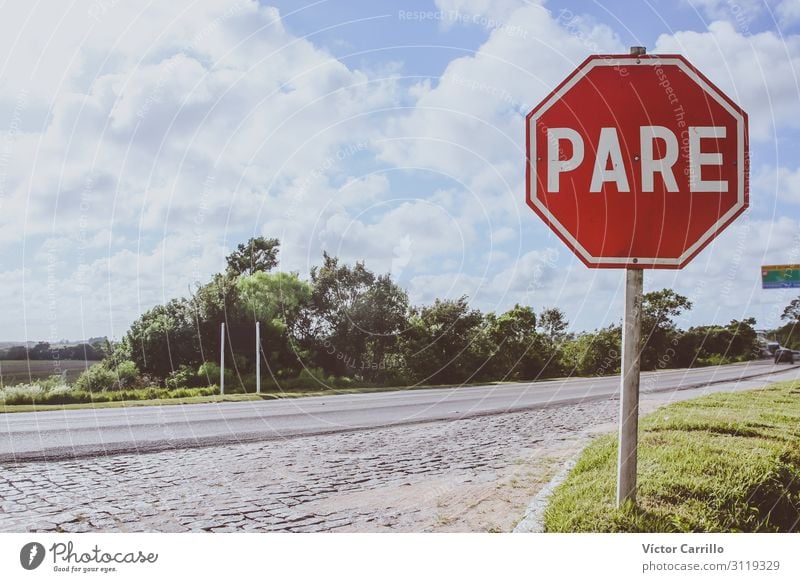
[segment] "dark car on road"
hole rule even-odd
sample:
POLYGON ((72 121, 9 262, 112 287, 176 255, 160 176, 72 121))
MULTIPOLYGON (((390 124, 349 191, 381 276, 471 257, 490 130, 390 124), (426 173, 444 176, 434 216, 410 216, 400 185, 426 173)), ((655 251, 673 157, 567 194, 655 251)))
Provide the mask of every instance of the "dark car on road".
POLYGON ((794 363, 795 354, 792 350, 785 348, 780 348, 775 351, 774 359, 774 363, 779 363, 783 362, 794 363))

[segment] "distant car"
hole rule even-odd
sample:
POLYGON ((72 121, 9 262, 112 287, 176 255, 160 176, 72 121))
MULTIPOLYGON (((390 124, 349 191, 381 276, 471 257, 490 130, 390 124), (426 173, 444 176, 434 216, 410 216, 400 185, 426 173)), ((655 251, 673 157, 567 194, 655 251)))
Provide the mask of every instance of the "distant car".
POLYGON ((779 363, 783 362, 794 363, 795 354, 792 350, 785 348, 780 348, 775 351, 774 359, 774 363, 779 363))

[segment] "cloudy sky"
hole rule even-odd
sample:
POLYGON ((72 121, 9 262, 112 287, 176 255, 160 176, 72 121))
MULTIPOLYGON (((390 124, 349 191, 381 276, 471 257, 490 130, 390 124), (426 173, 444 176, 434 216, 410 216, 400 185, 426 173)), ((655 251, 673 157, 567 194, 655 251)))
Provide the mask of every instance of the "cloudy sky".
POLYGON ((590 53, 626 53, 631 45, 645 45, 650 53, 683 53, 750 115, 752 174, 751 209, 682 271, 646 272, 645 290, 671 286, 690 297, 696 306, 681 326, 756 316, 761 327, 774 327, 792 292, 760 290, 760 265, 800 260, 800 0, 663 0, 629 1, 432 0, 411 2, 206 0, 158 2, 106 0, 45 1, 7 0, 0 11, 0 340, 76 339, 102 335, 119 338, 142 310, 181 294, 221 269, 232 246, 256 234, 282 239, 281 268, 306 275, 325 250, 349 261, 364 259, 373 270, 393 273, 417 303, 466 294, 483 310, 503 310, 518 302, 540 309, 554 304, 565 310, 575 330, 590 329, 620 320, 623 272, 586 269, 524 204, 524 119, 527 112, 590 53))

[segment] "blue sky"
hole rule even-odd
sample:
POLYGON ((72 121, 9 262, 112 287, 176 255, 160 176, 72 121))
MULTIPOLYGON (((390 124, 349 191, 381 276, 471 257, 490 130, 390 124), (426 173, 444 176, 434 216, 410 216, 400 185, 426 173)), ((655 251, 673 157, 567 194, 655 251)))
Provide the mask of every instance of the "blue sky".
POLYGON ((143 309, 187 292, 223 267, 226 253, 255 233, 282 239, 282 268, 306 275, 325 250, 392 275, 408 288, 415 303, 467 295, 481 309, 499 311, 518 303, 564 309, 576 332, 620 320, 623 272, 586 269, 524 204, 524 115, 591 52, 625 52, 636 43, 653 53, 681 52, 749 112, 751 127, 751 209, 682 271, 645 273, 646 290, 673 286, 696 304, 681 326, 719 322, 754 315, 762 327, 774 327, 793 292, 760 290, 759 265, 800 261, 800 162, 796 153, 800 132, 800 0, 561 1, 483 0, 266 2, 205 0, 151 4, 90 0, 47 8, 16 0, 3 4, 0 29, 0 340, 52 340, 106 335, 119 338, 143 309))

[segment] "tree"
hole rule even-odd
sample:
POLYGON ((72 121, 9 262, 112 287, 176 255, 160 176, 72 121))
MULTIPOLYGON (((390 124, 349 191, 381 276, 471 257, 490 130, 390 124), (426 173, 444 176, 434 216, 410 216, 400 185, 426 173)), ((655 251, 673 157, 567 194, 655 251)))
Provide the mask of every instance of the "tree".
POLYGON ((587 376, 608 375, 619 371, 621 359, 621 326, 613 325, 593 332, 581 334, 577 338, 564 342, 561 346, 561 358, 564 371, 569 375, 587 376))
POLYGON ((684 310, 691 309, 692 304, 689 299, 669 289, 664 289, 644 294, 642 306, 642 337, 643 347, 641 359, 643 369, 654 369, 664 367, 675 367, 669 361, 673 356, 674 347, 678 341, 678 332, 673 318, 677 317, 682 314, 684 310))
POLYGON ((409 305, 407 293, 392 280, 388 273, 376 277, 362 297, 356 302, 351 311, 351 319, 359 333, 365 335, 364 350, 361 360, 361 374, 368 382, 383 381, 390 377, 396 377, 399 373, 402 362, 390 356, 396 355, 399 337, 405 331, 408 321, 409 305))
POLYGON ((462 297, 456 300, 435 300, 433 305, 412 309, 408 331, 402 336, 402 348, 408 374, 417 381, 427 383, 454 383, 463 382, 474 377, 486 364, 490 354, 484 351, 485 343, 481 341, 484 336, 482 326, 484 318, 480 311, 469 307, 466 297, 462 297))
POLYGON ((388 353, 393 355, 398 336, 405 329, 408 310, 408 300, 406 292, 391 280, 390 274, 377 276, 360 261, 351 266, 339 263, 339 259, 324 253, 322 265, 311 270, 312 299, 299 327, 300 342, 314 354, 314 359, 328 374, 355 377, 372 382, 384 380, 397 372, 398 362, 385 360, 388 353))
POLYGON ((795 323, 800 322, 800 298, 796 298, 791 301, 785 308, 780 318, 791 323, 795 323))
POLYGON ((676 361, 672 363, 673 367, 688 367, 696 365, 715 364, 732 361, 742 361, 757 358, 760 353, 757 334, 754 328, 756 321, 753 317, 740 320, 733 320, 726 326, 717 325, 693 327, 681 334, 673 349, 676 361))
POLYGON ((272 274, 258 272, 251 275, 239 278, 235 284, 239 293, 239 298, 247 312, 252 314, 254 320, 264 322, 280 333, 284 332, 295 324, 300 311, 311 298, 311 286, 307 283, 300 280, 297 274, 278 273, 272 274))
MULTIPOLYGON (((302 310, 306 308, 311 296, 311 285, 300 280, 297 274, 257 272, 251 275, 238 278, 236 285, 243 312, 250 318, 245 325, 252 331, 255 321, 266 324, 262 329, 260 352, 266 355, 269 366, 274 369, 299 371, 299 364, 293 343, 295 329, 302 310)), ((255 339, 252 334, 245 334, 245 345, 238 345, 250 354, 255 346, 255 339)))
POLYGON ((196 291, 191 300, 194 318, 194 323, 199 339, 199 347, 201 354, 201 360, 210 359, 216 360, 220 347, 220 324, 224 322, 229 326, 246 321, 239 304, 239 295, 236 278, 226 274, 216 274, 211 281, 202 286, 196 291))
POLYGON ((32 360, 45 360, 53 358, 53 351, 50 346, 49 342, 39 342, 30 350, 29 357, 32 360))
POLYGON ((199 363, 201 359, 193 305, 186 299, 174 299, 163 305, 158 305, 146 312, 135 321, 126 335, 125 342, 130 346, 131 358, 139 370, 163 379, 180 366, 189 363, 199 363))
POLYGON ((559 339, 563 337, 565 332, 568 327, 568 323, 564 312, 556 307, 544 309, 539 316, 539 326, 548 337, 553 340, 559 339))
POLYGON ((226 257, 227 267, 227 273, 233 277, 269 271, 278 265, 279 240, 274 238, 268 239, 261 237, 252 238, 246 243, 238 245, 236 250, 226 257))
POLYGON ((538 377, 546 366, 552 355, 552 350, 548 349, 549 342, 536 331, 537 321, 536 315, 530 307, 516 306, 499 316, 492 313, 487 314, 485 320, 485 332, 491 343, 491 365, 484 368, 484 374, 487 379, 505 379, 528 380, 538 377))
POLYGON ((25 346, 13 346, 8 348, 4 357, 4 359, 9 360, 25 360, 29 359, 29 349, 25 346))

